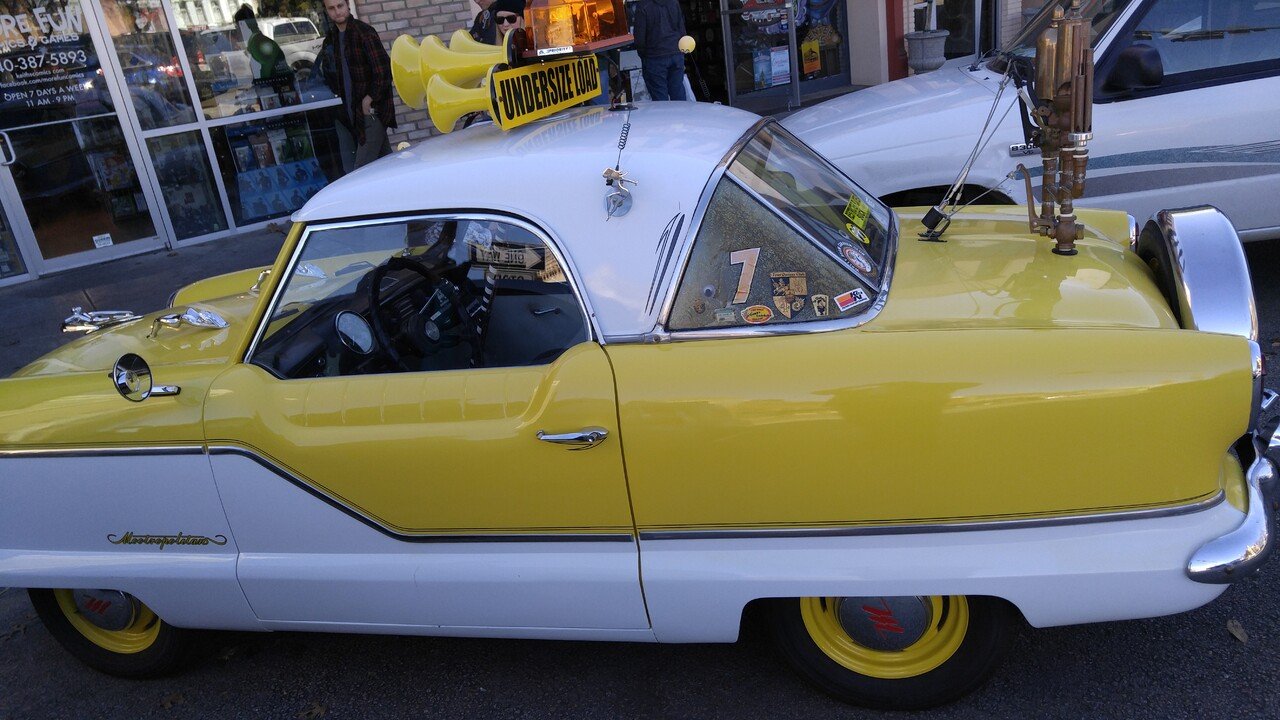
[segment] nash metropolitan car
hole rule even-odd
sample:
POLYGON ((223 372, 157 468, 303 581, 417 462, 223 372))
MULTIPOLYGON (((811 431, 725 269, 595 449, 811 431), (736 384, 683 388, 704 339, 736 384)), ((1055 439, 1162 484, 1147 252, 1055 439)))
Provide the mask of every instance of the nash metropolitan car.
POLYGON ((1259 428, 1263 364, 1247 267, 1232 225, 1209 206, 1160 213, 1140 232, 1124 213, 1083 210, 1076 255, 1055 254, 1016 208, 970 207, 955 216, 944 238, 920 239, 920 210, 895 214, 776 123, 718 105, 654 103, 623 110, 581 108, 507 132, 482 124, 398 153, 330 185, 300 210, 275 264, 183 287, 171 308, 144 316, 79 314, 86 335, 0 381, 0 585, 24 588, 56 640, 94 669, 134 678, 171 671, 185 656, 194 630, 307 631, 685 643, 735 641, 747 606, 761 607, 787 661, 820 688, 852 703, 896 709, 938 705, 970 692, 994 669, 1016 629, 1182 613, 1211 601, 1271 551, 1275 492, 1270 432, 1259 428))

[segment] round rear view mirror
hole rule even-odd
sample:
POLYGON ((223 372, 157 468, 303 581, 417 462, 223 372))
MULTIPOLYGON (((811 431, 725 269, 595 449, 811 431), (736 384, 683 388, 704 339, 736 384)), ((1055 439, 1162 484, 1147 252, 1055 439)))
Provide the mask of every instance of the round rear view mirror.
POLYGON ((152 392, 153 382, 151 370, 145 360, 137 354, 129 353, 120 357, 113 368, 112 377, 116 389, 125 398, 131 401, 140 402, 148 398, 152 392))

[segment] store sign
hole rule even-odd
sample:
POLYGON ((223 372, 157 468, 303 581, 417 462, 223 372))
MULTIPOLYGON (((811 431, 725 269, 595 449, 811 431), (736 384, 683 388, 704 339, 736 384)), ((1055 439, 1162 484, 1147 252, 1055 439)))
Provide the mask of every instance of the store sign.
POLYGON ((112 109, 82 7, 78 0, 60 3, 37 0, 20 0, 9 7, 10 13, 0 14, 0 128, 14 127, 108 112, 112 109))
POLYGON ((542 63, 493 73, 490 82, 493 116, 498 125, 506 130, 549 116, 561 110, 598 96, 601 92, 598 61, 593 54, 554 62, 542 63))

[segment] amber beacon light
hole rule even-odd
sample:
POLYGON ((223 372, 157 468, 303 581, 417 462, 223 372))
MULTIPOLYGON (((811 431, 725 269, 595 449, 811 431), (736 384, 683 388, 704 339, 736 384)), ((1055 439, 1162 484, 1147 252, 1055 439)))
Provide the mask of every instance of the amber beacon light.
POLYGON ((562 55, 596 52, 623 46, 632 42, 623 0, 532 0, 525 12, 527 30, 527 42, 520 55, 525 58, 550 58, 562 55))

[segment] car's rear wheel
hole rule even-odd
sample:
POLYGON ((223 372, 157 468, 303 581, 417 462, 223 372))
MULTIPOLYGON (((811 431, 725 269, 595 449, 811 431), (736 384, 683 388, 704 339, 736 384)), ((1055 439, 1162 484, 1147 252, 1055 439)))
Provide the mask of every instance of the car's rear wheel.
POLYGON ((772 607, 774 637, 785 659, 802 675, 828 693, 847 702, 871 708, 907 710, 928 708, 951 702, 978 687, 996 667, 1008 648, 1018 616, 1010 604, 997 598, 957 596, 902 597, 814 597, 777 601, 772 607))
POLYGON ((33 605, 42 622, 57 641, 77 659, 96 670, 120 677, 141 678, 161 676, 178 669, 189 655, 194 633, 167 624, 144 604, 126 593, 112 590, 77 589, 30 589, 29 594, 33 605))

